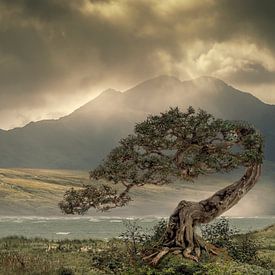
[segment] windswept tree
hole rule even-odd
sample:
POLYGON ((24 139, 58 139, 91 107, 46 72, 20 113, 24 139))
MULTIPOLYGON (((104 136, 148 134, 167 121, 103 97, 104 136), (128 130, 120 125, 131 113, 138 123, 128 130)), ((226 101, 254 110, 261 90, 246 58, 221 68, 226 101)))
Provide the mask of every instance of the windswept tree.
POLYGON ((90 172, 90 177, 97 182, 102 179, 113 184, 96 184, 86 185, 81 189, 71 189, 66 192, 63 200, 59 205, 64 213, 71 214, 84 214, 91 207, 104 211, 117 207, 121 207, 127 205, 131 199, 129 192, 132 188, 151 184, 160 186, 181 179, 188 181, 193 181, 200 175, 207 175, 220 172, 228 172, 241 166, 245 168, 244 174, 239 180, 215 193, 209 198, 196 202, 182 200, 171 215, 159 249, 149 257, 152 264, 156 264, 163 256, 171 251, 181 252, 183 256, 198 261, 202 251, 207 249, 204 240, 195 233, 194 227, 202 223, 208 223, 235 205, 256 183, 260 175, 263 158, 263 140, 261 134, 252 126, 247 123, 217 119, 203 110, 196 112, 191 106, 185 113, 176 108, 172 108, 168 111, 159 115, 150 116, 143 122, 136 124, 133 134, 121 140, 118 146, 111 151, 102 164, 90 172), (123 188, 112 188, 119 185, 123 188))

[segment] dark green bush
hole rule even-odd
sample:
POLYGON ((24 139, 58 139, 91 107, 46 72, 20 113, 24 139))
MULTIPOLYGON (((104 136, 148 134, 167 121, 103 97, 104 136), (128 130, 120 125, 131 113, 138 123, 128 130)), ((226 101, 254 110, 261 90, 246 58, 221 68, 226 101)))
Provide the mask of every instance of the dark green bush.
POLYGON ((142 248, 147 238, 148 238, 146 233, 140 225, 138 225, 138 220, 132 221, 127 220, 123 222, 126 229, 120 236, 120 237, 123 241, 125 245, 131 264, 135 266, 136 265, 143 260, 141 258, 142 248))
POLYGON ((226 218, 222 217, 220 219, 216 220, 217 221, 211 224, 202 225, 201 228, 202 235, 203 239, 216 246, 222 248, 227 248, 231 246, 235 235, 239 232, 238 230, 230 226, 229 222, 226 218))
POLYGON ((259 251, 261 247, 259 241, 254 238, 251 233, 243 234, 238 234, 238 230, 230 226, 229 222, 226 218, 222 217, 212 224, 208 224, 201 227, 202 235, 205 240, 208 241, 218 247, 226 248, 229 255, 236 261, 242 263, 253 264, 267 268, 271 267, 270 266, 270 260, 266 258, 259 257, 259 251))
POLYGON ((150 247, 158 246, 164 235, 165 231, 167 227, 167 222, 165 219, 161 219, 152 229, 146 236, 145 245, 152 246, 150 247))
POLYGON ((109 241, 103 249, 99 249, 95 252, 97 253, 92 254, 91 262, 92 266, 100 270, 107 272, 107 274, 119 274, 128 266, 130 266, 130 259, 125 247, 122 243, 117 240, 114 239, 109 241))
POLYGON ((66 267, 63 267, 59 268, 59 269, 57 273, 59 275, 74 275, 75 274, 72 269, 66 267))

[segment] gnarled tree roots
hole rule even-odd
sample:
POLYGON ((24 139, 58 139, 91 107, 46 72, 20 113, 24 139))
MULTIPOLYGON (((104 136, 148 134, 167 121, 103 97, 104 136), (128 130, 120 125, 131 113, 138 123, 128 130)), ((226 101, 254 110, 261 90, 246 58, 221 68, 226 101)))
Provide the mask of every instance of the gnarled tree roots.
POLYGON ((208 223, 235 205, 256 183, 261 173, 261 164, 255 164, 255 165, 248 167, 243 177, 234 183, 218 191, 208 198, 199 202, 181 201, 176 208, 174 212, 170 217, 167 228, 163 237, 160 241, 161 250, 143 259, 155 266, 160 260, 160 259, 170 252, 177 253, 181 253, 186 258, 196 261, 200 258, 202 251, 211 252, 216 255, 215 247, 205 243, 201 237, 196 234, 195 230, 195 226, 202 223, 208 223))
POLYGON ((195 231, 195 226, 198 220, 194 220, 193 217, 201 215, 201 205, 198 203, 185 201, 181 201, 169 220, 167 228, 163 237, 160 241, 162 248, 156 252, 142 259, 152 265, 157 265, 162 258, 169 253, 178 254, 182 254, 185 258, 193 260, 197 262, 201 256, 202 250, 208 253, 211 252, 216 255, 217 254, 212 247, 210 248, 205 242, 195 231))

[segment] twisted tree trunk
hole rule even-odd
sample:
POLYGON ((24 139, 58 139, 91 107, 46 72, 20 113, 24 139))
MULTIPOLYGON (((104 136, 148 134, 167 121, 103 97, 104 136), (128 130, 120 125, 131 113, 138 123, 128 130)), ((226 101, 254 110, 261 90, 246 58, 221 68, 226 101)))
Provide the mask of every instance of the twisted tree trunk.
POLYGON ((206 246, 202 238, 195 233, 195 226, 204 223, 208 223, 238 203, 241 198, 256 184, 261 172, 261 164, 255 164, 255 165, 248 167, 243 177, 234 183, 218 191, 207 199, 199 202, 181 201, 176 208, 172 215, 170 216, 167 228, 162 240, 161 240, 163 249, 160 251, 148 257, 147 260, 150 259, 152 265, 156 265, 163 256, 172 251, 182 253, 184 257, 197 261, 198 261, 202 250, 207 250, 206 246))

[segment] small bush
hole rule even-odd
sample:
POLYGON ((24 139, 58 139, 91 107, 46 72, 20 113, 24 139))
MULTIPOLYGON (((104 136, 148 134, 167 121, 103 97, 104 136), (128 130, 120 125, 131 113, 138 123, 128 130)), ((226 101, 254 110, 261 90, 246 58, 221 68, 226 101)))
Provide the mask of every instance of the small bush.
POLYGON ((92 266, 100 270, 107 272, 107 274, 119 274, 128 266, 130 266, 129 256, 123 244, 120 242, 116 240, 110 240, 103 249, 99 249, 92 255, 91 262, 92 266))
POLYGON ((145 242, 147 238, 147 234, 143 231, 143 228, 139 225, 138 224, 138 220, 133 221, 129 221, 127 220, 123 222, 126 229, 120 236, 120 237, 123 241, 126 247, 126 249, 128 253, 129 259, 132 265, 136 265, 137 263, 141 261, 141 255, 142 247, 145 242))
POLYGON ((270 268, 271 262, 268 258, 259 257, 259 251, 261 247, 259 241, 252 237, 252 233, 242 234, 238 234, 238 230, 230 226, 229 222, 226 218, 222 217, 212 224, 205 225, 201 228, 203 238, 218 247, 222 247, 227 249, 229 255, 236 261, 241 263, 254 264, 266 268, 270 268))
POLYGON ((63 267, 59 268, 59 269, 57 273, 59 275, 74 275, 74 273, 72 269, 66 267, 63 267))
POLYGON ((162 239, 165 233, 167 226, 167 222, 165 219, 161 219, 152 229, 148 235, 147 233, 147 237, 146 240, 145 245, 151 246, 152 247, 159 246, 160 242, 162 239))
POLYGON ((227 248, 232 245, 233 237, 240 232, 236 229, 230 226, 229 222, 226 218, 222 217, 215 222, 216 223, 203 225, 201 227, 202 236, 205 240, 218 247, 223 248, 227 248))

